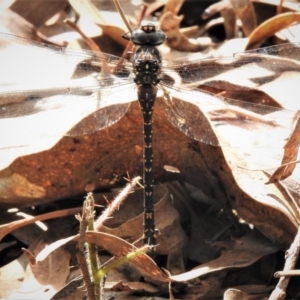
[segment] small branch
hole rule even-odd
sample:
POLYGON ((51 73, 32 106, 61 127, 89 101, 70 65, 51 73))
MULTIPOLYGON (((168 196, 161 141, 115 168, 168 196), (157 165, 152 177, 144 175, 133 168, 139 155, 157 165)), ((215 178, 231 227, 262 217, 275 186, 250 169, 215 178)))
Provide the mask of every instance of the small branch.
POLYGON ((78 216, 77 217, 80 223, 79 238, 77 246, 79 251, 77 252, 76 256, 83 275, 83 280, 87 289, 87 296, 89 300, 96 300, 94 290, 94 285, 91 281, 91 280, 88 267, 85 256, 85 244, 84 239, 88 224, 87 218, 87 214, 85 204, 83 207, 82 217, 78 216))
POLYGON ((123 188, 116 198, 111 202, 107 208, 95 222, 94 226, 96 231, 100 231, 99 230, 105 221, 117 210, 118 210, 123 201, 125 200, 129 193, 131 193, 134 187, 139 183, 140 177, 135 177, 123 188))
POLYGON ((63 22, 66 24, 79 34, 83 39, 89 46, 92 50, 98 52, 102 52, 98 45, 82 31, 74 22, 69 19, 67 19, 63 22))
MULTIPOLYGON (((97 251, 97 247, 96 245, 91 243, 87 243, 87 249, 88 253, 87 260, 88 258, 88 263, 90 266, 91 271, 91 275, 93 279, 94 284, 94 288, 95 294, 97 299, 103 299, 103 291, 100 286, 100 280, 97 280, 97 274, 99 270, 100 266, 100 262, 97 251)), ((88 216, 87 217, 87 223, 88 221, 87 229, 90 231, 94 231, 94 201, 93 194, 89 192, 85 201, 85 208, 87 212, 88 216)))
POLYGON ((52 212, 36 216, 28 217, 27 219, 23 219, 11 222, 6 224, 0 225, 0 242, 4 236, 17 229, 34 223, 38 221, 42 221, 50 219, 62 217, 70 215, 73 215, 79 212, 81 212, 82 208, 83 207, 77 207, 73 208, 62 210, 52 212))
POLYGON ((277 278, 283 277, 286 276, 300 276, 300 270, 289 270, 287 271, 279 271, 274 274, 274 277, 277 278))
POLYGON ((98 55, 99 62, 101 65, 101 72, 110 73, 110 70, 107 64, 105 54, 103 54, 100 47, 89 37, 72 21, 70 19, 66 19, 64 22, 81 36, 82 38, 89 46, 93 51, 97 52, 97 57, 98 55))
POLYGON ((149 250, 149 246, 147 245, 146 245, 142 247, 135 250, 136 251, 131 252, 124 256, 120 257, 115 257, 106 263, 104 267, 104 264, 99 271, 97 275, 100 278, 104 277, 111 269, 119 267, 133 259, 145 253, 149 250))
POLYGON ((119 2, 119 0, 113 0, 114 3, 121 17, 127 28, 130 33, 132 32, 132 28, 126 17, 122 8, 119 2))
MULTIPOLYGON (((290 247, 291 248, 286 251, 286 260, 284 268, 284 272, 294 269, 299 255, 300 249, 300 227, 299 225, 297 234, 293 242, 290 247)), ((277 285, 275 289, 272 293, 269 298, 269 300, 284 300, 286 296, 286 291, 290 278, 290 276, 286 276, 284 277, 280 277, 280 278, 277 285)))

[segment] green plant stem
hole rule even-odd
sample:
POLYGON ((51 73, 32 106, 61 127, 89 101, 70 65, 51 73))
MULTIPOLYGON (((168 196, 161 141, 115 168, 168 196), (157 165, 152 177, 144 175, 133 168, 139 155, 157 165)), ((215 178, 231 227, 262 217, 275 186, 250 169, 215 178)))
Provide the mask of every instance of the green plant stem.
POLYGON ((145 246, 141 247, 143 248, 136 249, 136 251, 128 253, 128 254, 119 258, 117 258, 104 267, 101 267, 98 272, 96 276, 98 281, 101 281, 101 277, 102 279, 111 269, 116 268, 128 262, 132 259, 143 254, 147 251, 149 247, 147 245, 145 246))
MULTIPOLYGON (((87 243, 87 249, 89 262, 91 273, 94 283, 94 289, 97 299, 102 299, 103 289, 101 289, 101 280, 98 279, 97 274, 99 272, 100 264, 96 245, 95 245, 91 243, 87 243)), ((86 203, 86 208, 88 212, 88 227, 87 225, 88 230, 93 231, 95 230, 94 225, 94 199, 92 193, 88 193, 88 195, 85 201, 86 203)))
POLYGON ((82 217, 78 216, 77 217, 80 223, 80 227, 79 234, 80 237, 77 246, 79 251, 76 254, 77 259, 83 276, 83 280, 85 284, 87 291, 87 296, 89 300, 96 300, 94 290, 94 285, 91 280, 88 267, 86 258, 85 257, 85 246, 84 239, 88 224, 86 217, 85 203, 84 202, 83 208, 82 217))

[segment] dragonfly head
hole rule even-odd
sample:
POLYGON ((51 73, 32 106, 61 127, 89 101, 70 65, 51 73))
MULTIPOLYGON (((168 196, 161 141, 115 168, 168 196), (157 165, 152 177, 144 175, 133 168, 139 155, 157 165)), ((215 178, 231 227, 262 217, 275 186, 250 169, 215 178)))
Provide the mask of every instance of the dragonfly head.
POLYGON ((167 38, 163 31, 159 30, 155 27, 155 25, 154 25, 150 23, 143 25, 138 28, 135 28, 132 32, 130 38, 129 38, 125 35, 122 36, 126 39, 128 39, 135 45, 145 45, 156 46, 160 45, 165 42, 166 38, 167 38))

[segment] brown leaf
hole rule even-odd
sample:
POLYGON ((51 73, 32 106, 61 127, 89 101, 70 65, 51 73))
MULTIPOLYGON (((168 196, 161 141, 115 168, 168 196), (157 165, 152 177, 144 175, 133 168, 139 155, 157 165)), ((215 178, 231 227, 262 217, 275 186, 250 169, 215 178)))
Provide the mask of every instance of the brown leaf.
MULTIPOLYGON (((105 249, 113 255, 118 256, 118 257, 127 255, 130 252, 138 250, 133 245, 123 240, 111 235, 98 232, 94 232, 88 231, 85 237, 85 241, 91 243, 95 244, 105 249)), ((170 280, 166 274, 162 272, 151 258, 145 254, 140 255, 129 262, 140 271, 143 276, 156 278, 154 279, 164 282, 170 282, 170 280)))
MULTIPOLYGON (((264 297, 268 297, 269 292, 270 288, 267 291, 267 287, 265 293, 260 293, 256 291, 253 293, 249 294, 239 289, 235 288, 231 288, 225 291, 223 300, 260 300, 264 298, 264 297)), ((255 286, 253 287, 257 288, 257 286, 255 286)))
POLYGON ((75 235, 62 239, 58 240, 52 243, 46 247, 36 255, 36 262, 40 262, 45 260, 49 255, 58 249, 62 246, 66 244, 71 241, 78 240, 79 236, 80 235, 75 235))
POLYGON ((33 216, 30 218, 20 220, 5 224, 1 225, 0 226, 0 240, 6 235, 15 230, 19 228, 23 227, 27 225, 32 224, 38 221, 42 221, 65 216, 72 215, 73 215, 81 211, 82 209, 80 206, 79 208, 75 208, 57 211, 52 212, 50 213, 44 214, 37 216, 33 216))
POLYGON ((285 13, 281 14, 269 19, 263 23, 258 26, 251 34, 249 37, 249 40, 246 49, 248 50, 258 48, 267 38, 272 36, 273 35, 277 32, 292 25, 297 24, 300 22, 300 13, 296 13, 288 12, 289 13, 285 13))
MULTIPOLYGON (((287 249, 292 241, 297 231, 297 225, 299 222, 299 214, 295 206, 295 201, 282 185, 265 185, 269 178, 264 172, 244 169, 230 164, 232 172, 232 177, 227 175, 222 176, 222 181, 226 189, 226 193, 232 206, 243 220, 252 224, 277 245, 282 249, 287 249)), ((225 149, 224 154, 229 162, 230 161, 238 159, 237 153, 233 153, 225 149)), ((262 158, 268 157, 267 152, 262 158)))
POLYGON ((212 4, 207 8, 205 10, 202 16, 201 16, 204 20, 213 16, 221 12, 222 10, 230 8, 230 4, 229 1, 219 1, 217 2, 212 4))
POLYGON ((298 117, 296 123, 296 124, 291 134, 289 139, 284 147, 284 155, 281 162, 282 165, 276 169, 276 170, 272 175, 267 183, 273 183, 285 179, 291 175, 295 169, 297 156, 298 156, 300 139, 300 120, 298 117))
POLYGON ((249 234, 251 235, 245 236, 240 239, 223 244, 227 248, 222 253, 220 257, 207 263, 201 265, 188 272, 178 275, 170 276, 171 279, 177 281, 185 281, 214 272, 224 270, 228 268, 239 268, 251 265, 252 264, 263 256, 276 252, 277 248, 267 240, 262 237, 258 240, 258 236, 253 235, 249 234))
MULTIPOLYGON (((242 116, 241 112, 230 112, 229 106, 223 111, 216 112, 216 121, 219 117, 220 124, 214 127, 216 129, 215 133, 220 133, 220 136, 230 138, 229 144, 231 144, 232 139, 236 138, 236 143, 234 147, 224 147, 223 152, 230 166, 233 178, 225 172, 220 174, 221 166, 217 171, 220 179, 223 183, 231 203, 241 217, 245 220, 253 224, 263 232, 267 236, 282 247, 287 248, 293 238, 299 218, 295 208, 293 199, 282 189, 277 186, 266 188, 263 186, 268 179, 262 172, 251 171, 254 165, 262 164, 258 169, 263 169, 267 166, 276 165, 282 156, 282 150, 285 143, 285 139, 289 135, 289 131, 278 125, 287 121, 287 115, 290 115, 289 119, 293 120, 293 115, 283 111, 274 112, 274 116, 270 113, 274 121, 273 125, 265 123, 267 119, 268 114, 264 115, 261 121, 253 116, 247 115, 242 116), (245 129, 248 127, 250 135, 240 132, 235 132, 233 124, 236 115, 236 120, 240 127, 245 129), (246 146, 248 142, 253 141, 254 136, 261 140, 251 146, 246 146), (237 161, 241 166, 245 163, 245 169, 251 169, 243 171, 241 168, 234 166, 237 161), (228 131, 219 131, 226 128, 226 118, 228 122, 228 131), (267 140, 274 146, 267 146, 267 140), (224 119, 220 116, 224 112, 224 119), (268 222, 264 221, 268 218, 268 222)), ((283 95, 282 91, 290 90, 298 86, 295 73, 295 79, 289 89, 281 88, 281 80, 288 83, 290 78, 294 78, 291 73, 286 72, 286 81, 279 77, 276 86, 275 82, 270 82, 269 91, 275 91, 281 90, 282 97, 278 97, 283 103, 290 98, 283 95)), ((212 172, 217 161, 212 157, 208 164, 208 159, 210 154, 210 150, 203 152, 204 147, 200 147, 202 155, 206 155, 206 163, 212 172)), ((191 124, 192 120, 200 120, 201 114, 194 118, 184 118, 184 123, 186 127, 197 129, 196 124, 191 124)), ((251 67, 247 72, 247 66, 240 74, 250 74, 251 67)), ((295 100, 290 102, 294 111, 297 102, 295 100)), ((203 111, 206 106, 208 101, 204 104, 198 106, 203 111)), ((289 60, 282 60, 283 65, 289 64, 289 60)), ((229 75, 226 72, 222 75, 228 79, 229 75)), ((193 108, 192 110, 197 115, 197 109, 193 108)), ((270 65, 267 58, 265 66, 270 65)), ((244 78, 242 75, 235 78, 244 78)), ((210 135, 206 129, 206 135, 210 135)), ((277 96, 276 92, 271 95, 277 96)), ((287 108, 292 108, 288 104, 287 108)), ((218 140, 221 141, 218 134, 218 140)), ((203 128, 202 125, 198 128, 203 128)))
POLYGON ((25 275, 25 271, 27 264, 28 266, 28 260, 27 258, 23 253, 20 257, 2 267, 1 266, 0 287, 1 298, 4 299, 8 299, 10 294, 12 294, 14 291, 19 290, 22 285, 25 275))
MULTIPOLYGON (((51 299, 60 289, 66 285, 68 277, 70 272, 69 267, 70 254, 64 249, 60 248, 50 254, 45 260, 34 265, 30 264, 27 267, 24 280, 22 286, 16 291, 10 295, 11 299, 24 299, 24 297, 34 299, 51 299)), ((34 250, 34 252, 40 251, 46 245, 40 242, 34 250)))
MULTIPOLYGON (((97 245, 102 248, 107 250, 108 252, 117 257, 124 256, 131 252, 136 251, 137 248, 124 240, 112 235, 106 233, 98 232, 88 231, 85 236, 85 242, 92 243, 97 245)), ((138 269, 140 273, 144 276, 154 277, 157 280, 165 282, 169 282, 168 276, 162 272, 151 258, 145 254, 141 254, 141 255, 131 260, 129 263, 133 266, 138 269)), ((40 252, 36 257, 36 261, 39 262, 44 261, 50 255, 55 251, 65 244, 71 241, 78 240, 79 236, 80 235, 76 235, 63 239, 57 241, 49 245, 40 252)))
POLYGON ((182 5, 184 1, 182 0, 169 0, 165 2, 164 12, 170 12, 174 14, 178 14, 179 11, 182 6, 182 5))
POLYGON ((144 282, 110 282, 106 281, 105 286, 105 290, 118 291, 131 291, 137 293, 157 293, 159 290, 152 285, 148 283, 144 282))
POLYGON ((166 42, 167 45, 172 49, 180 51, 189 52, 195 52, 199 51, 204 48, 202 44, 197 42, 198 41, 193 41, 187 38, 179 29, 180 22, 182 21, 183 17, 184 16, 177 16, 172 13, 169 11, 165 13, 164 13, 160 19, 160 29, 165 33, 168 38, 166 42))
POLYGON ((62 0, 54 2, 50 1, 44 1, 40 2, 32 1, 28 2, 25 6, 22 1, 15 1, 10 7, 11 10, 15 12, 21 16, 36 27, 40 27, 42 25, 51 18, 58 12, 65 9, 68 5, 68 0, 62 0))
MULTIPOLYGON (((19 109, 26 115, 21 118, 6 118, 1 112, 0 126, 7 126, 11 128, 9 136, 3 129, 0 133, 1 145, 0 150, 1 154, 0 169, 4 168, 18 157, 39 152, 52 148, 64 135, 82 119, 83 123, 72 130, 83 130, 82 134, 87 131, 87 126, 84 118, 90 114, 90 126, 97 124, 96 128, 100 127, 99 120, 107 120, 98 113, 110 114, 111 106, 92 114, 100 108, 99 101, 100 94, 96 97, 89 97, 90 101, 85 101, 80 97, 68 96, 63 93, 71 87, 76 88, 88 85, 95 86, 100 83, 89 79, 81 81, 71 79, 77 64, 81 62, 84 57, 70 54, 70 60, 65 60, 65 51, 48 51, 46 47, 33 47, 30 43, 26 45, 21 39, 18 43, 15 39, 0 39, 4 46, 0 50, 0 58, 3 68, 0 74, 4 75, 4 70, 7 66, 11 71, 10 75, 5 75, 3 81, 11 83, 1 85, 0 91, 1 105, 16 104, 20 105, 19 109), (46 106, 38 113, 33 113, 32 107, 20 107, 26 104, 26 96, 16 91, 36 91, 36 96, 43 98, 42 102, 46 106), (71 108, 73 113, 66 119, 66 113, 71 108), (57 88, 54 96, 46 92, 57 88), (36 55, 35 65, 29 62, 36 55), (59 68, 60 73, 53 78, 59 68), (74 103, 77 98, 79 107, 74 103), (28 70, 31 70, 29 80, 28 70)), ((116 99, 132 98, 129 102, 137 98, 134 89, 126 92, 126 97, 121 87, 122 98, 117 92, 116 99)), ((129 106, 124 101, 120 106, 119 112, 123 111, 122 117, 129 106)), ((7 191, 11 191, 10 182, 14 182, 14 174, 9 174, 7 191)), ((109 101, 110 97, 106 94, 106 99, 112 106, 114 101, 109 101)), ((29 194, 20 194, 16 197, 29 197, 29 194)), ((18 109, 9 112, 13 115, 18 113, 18 109)), ((70 50, 73 54, 75 50, 70 50)), ((43 193, 43 187, 37 186, 41 188, 43 193)))

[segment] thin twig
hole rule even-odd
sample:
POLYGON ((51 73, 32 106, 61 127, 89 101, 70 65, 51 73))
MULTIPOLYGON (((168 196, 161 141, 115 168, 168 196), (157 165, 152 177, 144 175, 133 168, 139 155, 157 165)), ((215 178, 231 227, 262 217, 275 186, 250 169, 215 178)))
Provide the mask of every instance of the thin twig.
POLYGON ((93 51, 97 52, 97 54, 99 61, 101 64, 101 72, 109 73, 109 68, 107 65, 106 57, 105 56, 102 52, 100 47, 89 37, 72 21, 70 19, 66 19, 64 22, 81 36, 83 39, 89 46, 93 51))
POLYGON ((52 212, 36 216, 28 217, 27 219, 23 219, 0 225, 0 242, 4 236, 17 229, 34 223, 38 221, 42 221, 50 219, 62 217, 70 215, 73 215, 79 212, 81 212, 82 208, 83 207, 77 207, 73 208, 62 210, 52 212))
POLYGON ((283 277, 286 276, 300 276, 300 270, 289 270, 287 271, 279 271, 274 274, 274 277, 277 278, 283 277))
POLYGON ((80 35, 93 51, 102 52, 98 45, 82 31, 74 22, 69 19, 65 19, 64 22, 66 24, 70 27, 75 31, 80 34, 80 35))
MULTIPOLYGON (((91 275, 93 279, 94 287, 94 291, 96 299, 103 299, 103 290, 102 292, 100 286, 100 282, 101 281, 97 280, 96 274, 97 274, 100 267, 100 262, 97 251, 97 246, 94 244, 90 243, 86 243, 87 253, 87 258, 88 262, 87 262, 90 267, 91 273, 91 275)), ((85 208, 87 212, 87 223, 88 221, 87 229, 90 231, 94 231, 94 200, 93 195, 92 193, 88 193, 88 194, 85 201, 85 208)))
POLYGON ((131 193, 133 189, 138 183, 141 178, 140 177, 136 177, 132 179, 132 181, 127 184, 121 191, 116 198, 112 201, 108 207, 95 222, 94 227, 95 225, 95 230, 99 230, 100 228, 107 219, 117 210, 118 210, 124 200, 125 200, 129 193, 131 193))
MULTIPOLYGON (((300 227, 299 225, 297 234, 293 242, 290 247, 286 252, 286 260, 284 268, 283 272, 284 271, 293 270, 296 264, 297 260, 299 256, 300 248, 300 227)), ((286 276, 284 277, 280 277, 280 278, 277 285, 275 289, 272 293, 269 298, 269 300, 284 300, 286 296, 286 291, 290 278, 290 276, 286 276)))
POLYGON ((132 28, 126 17, 122 8, 119 2, 119 0, 113 0, 114 3, 121 17, 127 28, 130 33, 132 32, 132 28))
POLYGON ((79 238, 77 246, 79 251, 76 254, 77 259, 82 272, 83 278, 83 280, 87 289, 87 296, 89 300, 96 300, 94 290, 94 285, 91 281, 91 280, 88 267, 85 256, 85 242, 84 244, 86 230, 87 230, 88 223, 87 218, 87 213, 84 204, 83 208, 82 217, 78 216, 77 217, 77 218, 80 222, 79 238))
MULTIPOLYGON (((145 13, 147 9, 147 5, 143 4, 141 7, 140 13, 139 14, 137 23, 139 27, 145 15, 145 13)), ((121 56, 123 58, 128 58, 128 53, 130 53, 132 51, 133 45, 129 40, 121 56)), ((132 30, 132 29, 130 31, 131 34, 132 30)))

